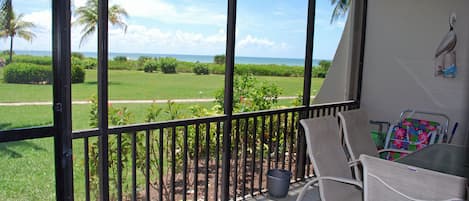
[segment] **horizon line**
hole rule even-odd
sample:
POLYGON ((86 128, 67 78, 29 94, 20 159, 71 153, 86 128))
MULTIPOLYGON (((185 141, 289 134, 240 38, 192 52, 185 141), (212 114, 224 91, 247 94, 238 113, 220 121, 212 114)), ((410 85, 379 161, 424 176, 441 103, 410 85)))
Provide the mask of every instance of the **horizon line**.
MULTIPOLYGON (((223 55, 221 54, 209 55, 199 54, 195 54, 167 53, 156 53, 136 52, 109 52, 109 54, 151 54, 170 55, 190 56, 208 56, 212 57, 218 55, 223 55)), ((252 56, 245 56, 241 55, 237 56, 235 54, 235 58, 238 57, 255 58, 259 58, 278 59, 299 59, 304 60, 304 58, 298 58, 280 57, 272 57, 264 56, 266 57, 252 56)), ((51 54, 52 54, 52 50, 13 50, 13 52, 18 51, 30 52, 34 51, 39 52, 48 52, 51 54)), ((97 55, 97 52, 87 51, 72 51, 72 53, 76 52, 81 53, 96 53, 97 55)), ((313 58, 313 60, 323 60, 332 61, 333 59, 313 58)), ((1 50, 4 51, 6 50, 1 50)))

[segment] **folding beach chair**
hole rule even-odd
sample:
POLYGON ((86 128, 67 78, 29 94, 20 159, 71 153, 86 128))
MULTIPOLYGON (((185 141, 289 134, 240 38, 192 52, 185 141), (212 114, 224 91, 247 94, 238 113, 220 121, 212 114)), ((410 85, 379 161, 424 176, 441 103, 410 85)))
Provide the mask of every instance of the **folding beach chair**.
MULTIPOLYGON (((388 131, 385 142, 385 149, 393 149, 404 150, 412 152, 423 148, 434 143, 445 143, 449 140, 448 131, 449 117, 443 114, 429 112, 410 110, 406 110, 401 113, 399 121, 395 124, 391 125, 388 131), (418 115, 418 118, 413 116, 418 115)), ((397 152, 389 152, 384 155, 384 159, 393 160, 399 158, 405 155, 405 154, 397 152)))
MULTIPOLYGON (((373 140, 370 132, 371 130, 367 113, 363 110, 359 109, 357 110, 351 110, 340 112, 339 111, 338 115, 340 122, 340 126, 342 129, 343 139, 350 162, 358 161, 360 155, 364 154, 377 157, 381 154, 388 153, 411 153, 407 150, 391 149, 378 149, 377 146, 373 140)), ((360 180, 362 171, 359 164, 358 166, 354 166, 354 177, 360 180)))

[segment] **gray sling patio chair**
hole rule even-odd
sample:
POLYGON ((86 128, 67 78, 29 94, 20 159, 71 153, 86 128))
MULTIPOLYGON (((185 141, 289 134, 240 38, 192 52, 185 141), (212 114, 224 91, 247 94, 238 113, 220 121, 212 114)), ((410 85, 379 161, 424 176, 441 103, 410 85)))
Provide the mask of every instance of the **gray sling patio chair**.
POLYGON ((363 167, 363 175, 364 181, 363 186, 364 200, 367 201, 439 201, 463 201, 466 191, 465 186, 467 181, 465 178, 451 175, 416 167, 411 166, 396 162, 365 155, 361 155, 359 159, 363 167))
POLYGON ((339 132, 337 119, 334 117, 324 117, 322 118, 306 119, 300 120, 300 122, 305 131, 305 136, 307 144, 307 151, 315 169, 314 170, 317 177, 305 185, 298 197, 296 201, 302 201, 305 193, 308 188, 315 183, 319 183, 319 190, 321 201, 342 201, 346 200, 353 201, 357 201, 362 200, 361 182, 354 179, 352 176, 351 170, 347 162, 347 158, 339 140, 339 132))
MULTIPOLYGON (((384 149, 378 150, 371 136, 371 129, 369 124, 369 120, 366 112, 362 110, 351 110, 347 111, 339 112, 338 115, 340 122, 340 128, 342 131, 340 136, 343 137, 345 144, 346 149, 350 158, 349 161, 354 164, 359 158, 360 154, 364 154, 372 156, 379 157, 379 154, 385 152, 395 152, 407 154, 412 152, 406 150, 392 149, 384 149)), ((359 166, 354 166, 354 173, 356 178, 360 180, 361 178, 361 171, 359 166)))

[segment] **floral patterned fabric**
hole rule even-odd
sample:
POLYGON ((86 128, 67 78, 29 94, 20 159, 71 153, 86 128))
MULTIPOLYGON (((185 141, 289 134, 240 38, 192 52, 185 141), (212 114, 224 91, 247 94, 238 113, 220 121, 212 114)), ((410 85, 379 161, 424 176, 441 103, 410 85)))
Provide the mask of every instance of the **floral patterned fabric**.
MULTIPOLYGON (((393 127, 391 132, 390 130, 390 136, 387 136, 386 145, 387 148, 404 150, 415 151, 423 148, 430 144, 432 144, 436 141, 437 135, 440 125, 438 122, 409 118, 407 118, 393 127)), ((400 153, 394 152, 390 152, 384 156, 386 158, 384 159, 393 160, 401 157, 405 155, 400 153)))

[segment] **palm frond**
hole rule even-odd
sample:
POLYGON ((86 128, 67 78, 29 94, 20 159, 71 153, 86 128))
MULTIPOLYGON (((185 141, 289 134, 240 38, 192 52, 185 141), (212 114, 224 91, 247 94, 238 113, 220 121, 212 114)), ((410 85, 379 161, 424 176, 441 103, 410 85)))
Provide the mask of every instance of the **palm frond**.
POLYGON ((34 33, 26 30, 21 30, 17 32, 17 35, 21 38, 25 39, 27 41, 32 42, 33 38, 37 37, 36 36, 34 33))
POLYGON ((350 6, 351 0, 329 0, 331 1, 331 5, 335 5, 332 13, 330 22, 331 24, 337 20, 339 18, 345 16, 350 6))
MULTIPOLYGON (((80 40, 79 47, 84 42, 95 32, 97 28, 98 18, 98 0, 87 0, 86 5, 75 9, 74 15, 77 16, 76 21, 72 22, 72 25, 82 25, 83 27, 81 33, 83 34, 80 40)), ((114 5, 109 8, 108 13, 108 19, 111 24, 118 27, 123 28, 125 33, 127 29, 127 25, 123 19, 128 17, 128 13, 125 9, 118 5, 114 5)))
POLYGON ((81 47, 84 42, 88 40, 91 35, 95 32, 96 28, 96 26, 90 26, 92 27, 88 27, 88 29, 83 29, 82 32, 83 34, 81 38, 79 43, 79 47, 81 47))

